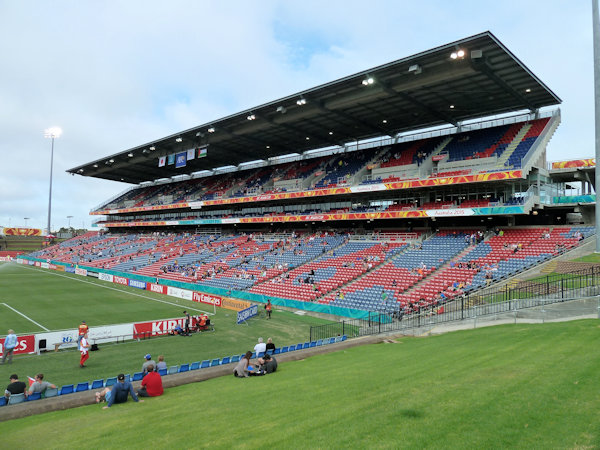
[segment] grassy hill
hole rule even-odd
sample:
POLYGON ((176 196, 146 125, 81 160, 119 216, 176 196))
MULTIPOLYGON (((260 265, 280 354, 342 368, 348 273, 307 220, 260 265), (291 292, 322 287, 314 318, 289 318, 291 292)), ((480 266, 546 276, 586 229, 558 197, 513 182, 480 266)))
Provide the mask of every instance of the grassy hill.
POLYGON ((94 405, 1 423, 2 447, 87 448, 197 447, 226 448, 508 448, 594 448, 600 445, 598 386, 600 333, 597 319, 532 325, 507 325, 457 332, 425 338, 398 338, 395 343, 370 345, 281 364, 277 374, 241 380, 230 376, 166 390, 164 397, 149 399, 140 404, 129 403, 106 410, 94 405))

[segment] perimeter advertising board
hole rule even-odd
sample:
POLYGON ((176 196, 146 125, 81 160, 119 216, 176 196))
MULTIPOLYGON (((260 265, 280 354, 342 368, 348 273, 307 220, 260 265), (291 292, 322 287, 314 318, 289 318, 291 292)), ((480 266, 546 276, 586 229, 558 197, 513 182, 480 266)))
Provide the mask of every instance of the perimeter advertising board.
MULTIPOLYGON (((34 353, 35 351, 35 335, 26 335, 22 336, 17 336, 17 344, 13 353, 13 354, 17 354, 34 353)), ((1 337, 0 342, 0 355, 3 355, 4 349, 4 343, 5 339, 1 337)))

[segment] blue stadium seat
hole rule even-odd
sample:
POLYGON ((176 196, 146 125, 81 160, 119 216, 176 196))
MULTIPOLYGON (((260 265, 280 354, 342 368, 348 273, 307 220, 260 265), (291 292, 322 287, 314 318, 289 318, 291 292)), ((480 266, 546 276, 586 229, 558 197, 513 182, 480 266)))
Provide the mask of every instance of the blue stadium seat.
POLYGON ((82 382, 78 383, 75 389, 75 392, 83 392, 89 390, 89 383, 87 382, 82 382))
POLYGON ((200 367, 200 361, 195 361, 197 362, 193 362, 190 366, 190 370, 198 370, 200 367))
POLYGON ((235 355, 231 357, 231 361, 232 363, 236 363, 239 362, 240 358, 240 355, 235 355))
POLYGON ((14 394, 10 395, 8 402, 8 405, 11 405, 21 403, 25 401, 26 400, 25 396, 26 395, 22 393, 20 394, 14 394))
POLYGON ((0 407, 6 405, 6 398, 3 396, 1 396, 0 399, 0 407))
POLYGON ((90 389, 99 389, 104 387, 104 380, 102 379, 98 379, 100 380, 93 380, 92 384, 90 389))
POLYGON ((27 398, 26 401, 33 401, 41 399, 41 393, 39 392, 38 392, 30 394, 27 398))
POLYGON ((166 376, 168 374, 168 370, 165 368, 161 369, 160 368, 158 372, 161 377, 166 376))
POLYGON ((179 368, 178 373, 186 372, 189 371, 189 364, 181 364, 179 368))
POLYGON ((174 374, 178 372, 178 366, 176 365, 169 367, 168 372, 169 376, 171 374, 174 374))
POLYGON ((58 396, 59 395, 64 395, 74 393, 74 385, 72 384, 68 385, 65 385, 60 388, 58 396))
POLYGON ((212 360, 210 365, 211 367, 218 366, 222 363, 221 362, 219 358, 217 358, 212 360))
POLYGON ((229 364, 231 359, 228 355, 228 357, 224 357, 221 362, 221 365, 228 364, 229 364))
POLYGON ((139 381, 143 379, 143 372, 138 372, 134 373, 132 381, 139 381))
POLYGON ((210 361, 208 360, 203 360, 200 367, 202 370, 202 368, 206 368, 210 367, 210 361))

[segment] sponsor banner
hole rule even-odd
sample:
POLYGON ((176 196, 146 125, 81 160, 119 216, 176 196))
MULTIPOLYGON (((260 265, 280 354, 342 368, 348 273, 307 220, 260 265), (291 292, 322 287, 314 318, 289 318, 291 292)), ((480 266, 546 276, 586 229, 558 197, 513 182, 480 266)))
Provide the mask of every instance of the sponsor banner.
POLYGON ((40 264, 41 268, 46 269, 50 269, 50 265, 46 262, 43 262, 40 264))
POLYGON ((193 295, 192 300, 195 302, 199 302, 207 304, 213 304, 211 305, 221 306, 222 297, 221 299, 221 297, 208 294, 200 292, 193 292, 193 295))
POLYGON ((167 293, 167 286, 151 283, 147 283, 146 289, 152 292, 153 292, 166 295, 167 293))
POLYGON ((34 265, 34 266, 39 267, 41 267, 41 262, 37 261, 34 261, 33 264, 31 264, 31 262, 30 261, 30 265, 34 265))
POLYGON ((386 185, 382 183, 377 183, 379 184, 373 184, 357 186, 350 187, 350 190, 352 193, 369 192, 381 191, 386 190, 386 185))
POLYGON ((65 268, 65 272, 70 273, 75 273, 75 268, 70 266, 66 266, 65 268))
POLYGON ((53 270, 60 271, 64 272, 66 268, 64 268, 66 267, 61 265, 57 265, 53 267, 56 268, 53 270))
POLYGON ((19 264, 26 264, 26 260, 25 260, 21 258, 17 258, 16 262, 19 264))
MULTIPOLYGON (((185 318, 177 318, 175 319, 164 319, 153 321, 138 323, 133 324, 133 338, 136 339, 147 337, 167 334, 178 325, 184 328, 185 318)), ((195 327, 197 321, 196 317, 192 316, 191 321, 190 328, 195 327)))
POLYGON ((128 284, 128 279, 124 277, 117 276, 113 276, 113 281, 114 283, 127 286, 128 284))
POLYGON ((75 268, 75 274, 83 276, 87 276, 87 269, 75 268))
POLYGON ((445 154, 441 154, 432 156, 432 161, 440 161, 447 157, 448 155, 446 152, 445 154))
MULTIPOLYGON (((25 335, 23 336, 17 336, 17 344, 14 349, 13 354, 17 354, 34 353, 35 351, 35 335, 25 335)), ((4 338, 0 338, 0 355, 2 355, 4 350, 4 338)))
POLYGON ((188 205, 191 209, 201 209, 203 205, 203 202, 201 201, 197 201, 199 202, 189 202, 188 205))
POLYGON ((101 280, 106 281, 113 282, 113 278, 114 278, 112 274, 102 273, 100 273, 98 277, 101 280))
POLYGON ((5 235, 14 236, 42 236, 42 230, 34 228, 16 228, 4 228, 3 231, 5 235))
POLYGON ((222 298, 221 301, 221 307, 232 310, 239 311, 248 308, 252 305, 250 302, 246 301, 229 298, 222 298))
POLYGON ((247 320, 252 317, 258 315, 258 307, 259 306, 255 305, 250 306, 250 307, 240 311, 238 311, 237 316, 237 324, 239 324, 247 320))
MULTIPOLYGON (((88 332, 88 340, 92 343, 100 343, 113 342, 126 339, 132 339, 133 335, 133 324, 122 324, 97 327, 91 327, 88 332)), ((78 337, 78 329, 71 329, 59 331, 35 334, 36 347, 39 348, 39 340, 46 339, 46 348, 53 351, 57 344, 62 348, 70 348, 77 347, 78 337)))
POLYGON ((595 167, 595 158, 589 159, 584 159, 576 160, 562 161, 552 162, 552 169, 561 169, 574 168, 591 167, 595 167))
POLYGON ((240 223, 240 219, 238 218, 225 218, 220 220, 224 224, 240 223))
POLYGON ((168 286, 167 289, 167 295, 187 300, 192 300, 193 295, 192 291, 174 287, 168 286))
POLYGON ((145 282, 131 279, 129 279, 129 286, 132 287, 140 289, 146 290, 146 284, 145 282))
MULTIPOLYGON (((384 183, 382 190, 394 190, 409 189, 432 186, 473 183, 494 181, 523 178, 522 170, 511 170, 513 171, 482 173, 461 176, 402 181, 400 182, 384 183)), ((201 202, 203 206, 225 205, 232 204, 295 199, 348 194, 354 192, 366 192, 360 189, 370 190, 369 186, 355 186, 353 187, 339 187, 306 191, 265 194, 257 196, 241 197, 222 199, 208 200, 201 202)), ((94 211, 90 215, 99 215, 147 211, 154 211, 168 209, 189 207, 189 203, 183 202, 177 204, 130 208, 115 210, 94 211)), ((127 222, 123 222, 118 226, 132 226, 127 222)), ((152 225, 163 225, 165 224, 152 222, 152 225)), ((140 221, 139 225, 147 225, 140 221)))
POLYGON ((575 196, 561 196, 553 197, 553 203, 557 204, 564 203, 593 203, 597 200, 595 195, 577 195, 575 196))
POLYGON ((445 217, 464 216, 468 216, 475 215, 473 209, 467 208, 461 209, 443 209, 427 210, 426 212, 428 217, 445 217))
POLYGON ((0 261, 4 262, 8 262, 12 260, 11 259, 10 257, 6 257, 2 256, 4 257, 0 257, 0 261))

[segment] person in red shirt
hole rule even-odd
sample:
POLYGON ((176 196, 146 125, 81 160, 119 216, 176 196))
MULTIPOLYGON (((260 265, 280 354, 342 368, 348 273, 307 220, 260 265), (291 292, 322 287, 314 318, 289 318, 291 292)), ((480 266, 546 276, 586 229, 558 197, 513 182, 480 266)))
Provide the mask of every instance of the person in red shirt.
POLYGON ((141 388, 137 391, 137 395, 141 397, 153 397, 162 395, 163 393, 162 379, 159 373, 154 371, 154 366, 150 364, 147 368, 148 372, 146 376, 142 379, 141 388))

